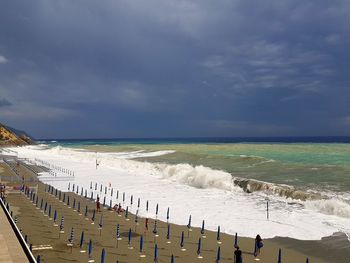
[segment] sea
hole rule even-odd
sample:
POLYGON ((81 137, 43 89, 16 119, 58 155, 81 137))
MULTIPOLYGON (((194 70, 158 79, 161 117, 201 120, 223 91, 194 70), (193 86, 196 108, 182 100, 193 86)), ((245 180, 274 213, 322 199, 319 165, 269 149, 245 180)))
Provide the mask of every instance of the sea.
MULTIPOLYGON (((304 240, 317 239, 340 232, 350 237, 350 137, 269 137, 267 138, 196 138, 132 139, 40 140, 39 145, 12 149, 22 157, 34 160, 38 158, 76 170, 76 181, 88 187, 89 183, 112 182, 119 190, 160 205, 164 211, 163 216, 165 221, 165 210, 170 206, 172 214, 171 222, 186 225, 188 216, 191 215, 193 224, 199 226, 205 221, 208 228, 214 230, 220 225, 222 230, 226 233, 254 237, 258 232, 266 237, 286 236, 304 240), (79 178, 79 171, 84 171, 84 177, 79 178), (86 164, 92 165, 87 173, 86 164)), ((57 187, 66 188, 62 183, 56 183, 57 187)))

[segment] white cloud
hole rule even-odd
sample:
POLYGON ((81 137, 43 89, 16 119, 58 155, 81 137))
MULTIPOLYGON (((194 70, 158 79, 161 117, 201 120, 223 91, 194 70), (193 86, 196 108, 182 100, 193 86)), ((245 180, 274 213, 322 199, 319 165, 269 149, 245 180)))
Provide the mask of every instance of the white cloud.
POLYGON ((8 61, 4 56, 0 55, 0 64, 5 63, 9 62, 8 61))

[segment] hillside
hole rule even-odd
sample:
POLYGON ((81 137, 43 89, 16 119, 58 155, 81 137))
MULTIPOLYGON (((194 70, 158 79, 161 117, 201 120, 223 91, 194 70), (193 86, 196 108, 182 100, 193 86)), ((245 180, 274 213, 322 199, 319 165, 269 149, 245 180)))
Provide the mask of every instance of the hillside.
POLYGON ((0 146, 9 146, 22 145, 26 145, 33 144, 34 142, 32 138, 29 135, 22 131, 20 131, 4 125, 0 123, 0 146))

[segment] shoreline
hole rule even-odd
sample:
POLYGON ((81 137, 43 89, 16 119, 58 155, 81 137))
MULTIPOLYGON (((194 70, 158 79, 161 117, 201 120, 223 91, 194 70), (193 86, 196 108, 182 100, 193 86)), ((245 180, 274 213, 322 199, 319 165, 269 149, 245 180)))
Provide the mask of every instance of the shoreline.
MULTIPOLYGON (((277 238, 265 239, 261 255, 259 257, 262 262, 270 262, 277 258, 278 249, 282 247, 283 262, 305 262, 308 255, 310 262, 317 262, 324 263, 335 258, 321 259, 325 256, 330 255, 338 255, 339 258, 345 258, 350 255, 350 251, 343 251, 333 248, 333 253, 325 252, 324 247, 332 243, 335 238, 329 237, 328 243, 321 245, 319 241, 307 241, 295 240, 288 238, 277 238)), ((187 252, 179 251, 179 243, 181 231, 187 231, 187 226, 171 224, 171 232, 174 239, 173 244, 167 248, 166 243, 166 222, 158 221, 158 225, 160 237, 158 239, 160 254, 164 256, 165 261, 160 260, 159 262, 170 262, 170 253, 175 253, 175 262, 191 262, 197 261, 196 254, 198 238, 200 237, 199 228, 194 228, 190 235, 190 239, 185 238, 187 252), (185 261, 179 259, 183 257, 185 261)), ((47 222, 48 219, 36 212, 31 213, 34 207, 30 202, 27 207, 30 211, 23 212, 24 208, 18 204, 28 202, 12 199, 13 205, 18 214, 14 213, 19 217, 23 216, 23 220, 19 219, 19 225, 26 229, 31 242, 37 243, 42 242, 42 235, 36 236, 33 227, 35 225, 41 229, 43 225, 38 222, 47 222)), ((66 230, 74 225, 76 229, 77 240, 80 234, 78 230, 83 229, 98 239, 97 227, 90 224, 91 219, 79 222, 79 215, 71 209, 59 202, 46 193, 43 194, 47 200, 52 200, 61 209, 62 213, 66 214, 65 218, 66 230)), ((120 257, 122 262, 135 262, 133 261, 127 261, 132 258, 139 260, 139 258, 133 256, 125 244, 120 253, 116 253, 112 247, 111 240, 115 240, 113 233, 115 232, 115 225, 110 226, 106 226, 108 238, 96 242, 97 250, 105 246, 108 254, 114 258, 120 257), (126 254, 126 261, 122 261, 126 254)), ((203 258, 198 262, 214 262, 217 251, 216 232, 206 230, 207 239, 203 240, 203 258)), ((221 239, 223 243, 221 244, 222 262, 232 262, 233 251, 233 236, 221 233, 221 239)), ((104 221, 112 223, 116 220, 121 220, 122 235, 127 236, 127 229, 130 227, 134 228, 133 220, 135 216, 130 213, 131 220, 128 222, 124 220, 124 215, 119 218, 114 214, 103 208, 104 221)), ((252 255, 254 242, 253 238, 239 237, 239 245, 244 253, 244 262, 254 262, 254 258, 252 255)), ((152 229, 154 220, 150 218, 149 230, 145 238, 145 245, 147 248, 147 258, 146 262, 152 258, 154 238, 152 240, 152 229)), ((55 259, 57 255, 61 255, 69 254, 69 249, 62 246, 62 241, 57 244, 59 251, 55 251, 48 250, 42 253, 44 259, 46 254, 50 259, 53 253, 55 259)), ((48 240, 53 240, 53 236, 57 236, 56 231, 46 223, 48 230, 43 231, 48 240)), ((95 203, 74 194, 70 193, 72 197, 74 196, 82 202, 87 202, 90 208, 90 215, 95 203)), ((141 232, 137 232, 134 239, 134 246, 138 248, 137 241, 141 232)), ((58 262, 65 262, 65 256, 59 256, 63 260, 58 262)), ((42 192, 44 185, 39 183, 42 192)), ((23 194, 16 197, 17 198, 23 197, 23 194)), ((78 258, 82 255, 77 253, 78 258)), ((136 251, 132 252, 138 256, 136 251)), ((333 262, 343 262, 340 260, 333 262)), ((12 197, 9 197, 10 203, 12 197)), ((139 226, 141 231, 142 225, 139 226)))

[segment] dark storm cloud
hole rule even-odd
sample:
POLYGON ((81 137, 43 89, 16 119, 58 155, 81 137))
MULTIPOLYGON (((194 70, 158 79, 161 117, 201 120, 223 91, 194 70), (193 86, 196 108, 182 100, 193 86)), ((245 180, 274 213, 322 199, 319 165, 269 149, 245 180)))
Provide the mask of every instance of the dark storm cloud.
POLYGON ((2 98, 0 98, 0 107, 10 106, 13 104, 11 102, 6 99, 2 98))
POLYGON ((349 52, 347 52, 350 38, 348 30, 350 5, 347 1, 206 1, 153 1, 9 1, 0 5, 0 95, 14 103, 11 108, 1 107, 0 114, 1 120, 15 126, 26 128, 37 137, 126 137, 175 136, 344 135, 350 132, 349 52))

